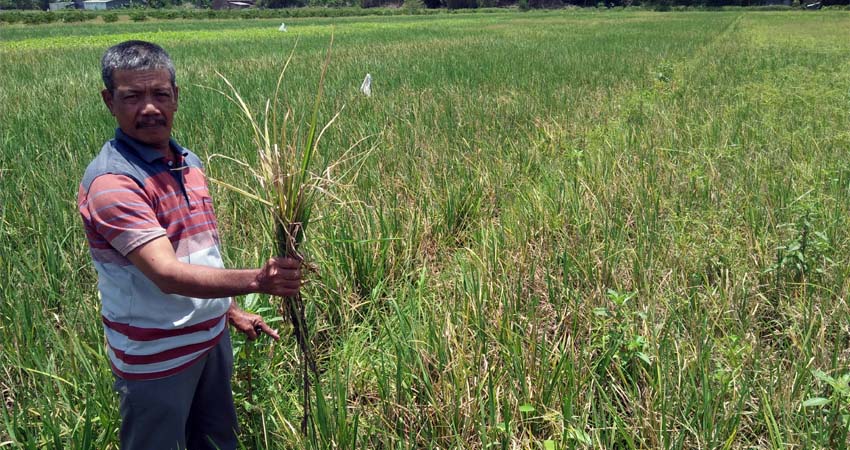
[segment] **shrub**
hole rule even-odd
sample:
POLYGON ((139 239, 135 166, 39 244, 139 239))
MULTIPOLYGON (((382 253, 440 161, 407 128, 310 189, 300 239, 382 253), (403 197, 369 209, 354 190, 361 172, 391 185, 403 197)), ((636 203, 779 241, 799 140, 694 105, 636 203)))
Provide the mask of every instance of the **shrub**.
POLYGON ((24 24, 39 24, 44 23, 46 22, 42 20, 42 14, 25 14, 27 15, 22 15, 21 20, 24 24))
POLYGON ((562 0, 529 0, 529 8, 533 9, 550 8, 561 8, 564 4, 562 0))
POLYGON ((38 13, 26 14, 23 18, 23 22, 26 24, 42 24, 54 22, 59 20, 59 15, 49 12, 36 12, 38 13))
POLYGON ((145 12, 139 11, 133 11, 129 16, 132 21, 139 22, 147 20, 147 16, 145 12))
POLYGON ((148 14, 153 18, 165 20, 171 20, 176 19, 180 17, 180 13, 175 10, 163 10, 159 11, 155 11, 148 14))
POLYGON ((108 12, 110 13, 106 13, 101 16, 102 20, 107 23, 117 22, 119 17, 118 14, 113 12, 108 12))
POLYGON ((450 9, 458 9, 473 8, 477 8, 478 6, 477 0, 446 0, 446 6, 450 9))
POLYGON ((75 10, 67 11, 61 13, 61 17, 63 22, 70 23, 87 21, 93 17, 83 11, 75 10))
POLYGON ((24 14, 16 11, 11 12, 6 12, 0 13, 0 22, 14 23, 18 22, 22 22, 24 19, 24 14))

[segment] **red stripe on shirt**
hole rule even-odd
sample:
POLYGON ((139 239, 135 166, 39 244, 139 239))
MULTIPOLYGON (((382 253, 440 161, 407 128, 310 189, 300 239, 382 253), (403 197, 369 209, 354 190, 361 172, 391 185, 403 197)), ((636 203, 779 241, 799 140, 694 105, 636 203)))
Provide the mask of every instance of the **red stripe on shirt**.
POLYGON ((196 358, 178 366, 164 371, 148 373, 130 373, 119 370, 110 359, 110 364, 113 372, 120 377, 126 380, 134 381, 149 380, 168 377, 177 373, 192 365, 209 353, 214 347, 211 348, 196 358))
POLYGON ((125 335, 130 339, 136 341, 151 341, 164 338, 179 336, 201 331, 206 331, 215 327, 224 316, 224 315, 212 319, 182 328, 172 329, 147 328, 131 326, 127 324, 110 321, 106 317, 102 317, 102 321, 106 326, 115 331, 125 335))
MULTIPOLYGON (((96 178, 91 184, 87 193, 80 193, 85 196, 85 201, 81 203, 80 210, 87 228, 102 239, 109 241, 115 247, 115 240, 127 233, 133 234, 152 229, 162 229, 160 223, 156 216, 151 200, 145 192, 140 190, 136 182, 127 176, 110 174, 106 174, 96 178)), ((131 241, 132 239, 126 238, 122 241, 131 241)))
POLYGON ((157 353, 148 355, 134 355, 125 353, 125 352, 110 345, 110 347, 117 358, 129 365, 137 365, 158 363, 174 359, 194 353, 214 346, 218 341, 226 330, 224 329, 220 333, 210 340, 174 348, 157 353))

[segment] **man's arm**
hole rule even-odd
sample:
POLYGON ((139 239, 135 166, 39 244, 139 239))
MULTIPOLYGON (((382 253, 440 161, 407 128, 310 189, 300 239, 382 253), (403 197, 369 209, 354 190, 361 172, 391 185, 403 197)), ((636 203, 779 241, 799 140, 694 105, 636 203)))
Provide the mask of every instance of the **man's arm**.
MULTIPOLYGON (((163 292, 199 298, 219 298, 258 292, 284 297, 297 295, 300 289, 301 281, 300 261, 292 258, 272 258, 260 269, 229 270, 184 263, 178 260, 170 242, 165 236, 152 240, 136 248, 127 255, 128 259, 163 292)), ((276 340, 280 336, 264 322, 261 316, 243 311, 233 301, 227 313, 229 323, 253 341, 261 331, 276 340)))
POLYGON ((261 269, 223 269, 185 263, 178 260, 170 242, 166 237, 162 236, 145 243, 127 254, 128 260, 164 292, 198 298, 217 298, 254 293, 264 293, 282 297, 298 295, 301 283, 300 261, 292 258, 271 258, 261 269))

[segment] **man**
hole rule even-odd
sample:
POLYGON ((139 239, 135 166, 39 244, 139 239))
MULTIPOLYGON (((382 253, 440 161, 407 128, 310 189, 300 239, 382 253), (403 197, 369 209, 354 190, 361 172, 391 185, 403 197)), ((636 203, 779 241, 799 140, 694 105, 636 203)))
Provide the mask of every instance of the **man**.
POLYGON ((253 340, 262 332, 277 340, 279 336, 259 316, 242 311, 229 297, 253 292, 292 297, 299 292, 301 277, 299 261, 289 258, 271 259, 261 269, 231 270, 223 269, 216 220, 200 160, 170 137, 179 94, 173 63, 163 48, 145 41, 128 41, 109 48, 102 58, 103 100, 118 123, 114 139, 109 140, 87 168, 79 190, 78 202, 98 278, 107 351, 116 380, 114 386, 119 395, 121 420, 120 440, 122 449, 236 449, 236 417, 231 391, 232 356, 227 322, 253 340))

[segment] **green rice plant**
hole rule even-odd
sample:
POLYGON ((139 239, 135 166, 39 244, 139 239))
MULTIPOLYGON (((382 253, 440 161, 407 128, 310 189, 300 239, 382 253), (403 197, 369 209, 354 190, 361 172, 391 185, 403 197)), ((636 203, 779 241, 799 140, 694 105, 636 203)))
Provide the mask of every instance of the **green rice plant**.
POLYGON ((475 223, 485 211, 484 194, 475 182, 466 178, 459 177, 458 181, 445 180, 445 200, 440 209, 441 220, 436 224, 438 233, 445 241, 458 246, 464 246, 469 230, 474 228, 475 223))
MULTIPOLYGON (((338 280, 333 280, 338 289, 350 289, 359 301, 381 296, 381 291, 387 284, 391 284, 404 276, 409 263, 410 235, 416 230, 402 230, 400 212, 379 207, 372 207, 357 203, 345 208, 345 214, 340 214, 339 219, 328 223, 325 242, 329 244, 321 257, 326 264, 338 268, 335 272, 344 275, 338 280)), ((357 311, 351 305, 329 305, 333 311, 339 307, 357 311)), ((332 314, 334 318, 340 319, 341 314, 332 314)))
POLYGON ((776 252, 776 261, 767 269, 767 273, 774 273, 776 277, 776 285, 779 286, 783 280, 787 278, 798 284, 805 278, 824 274, 824 267, 833 262, 826 254, 831 250, 829 240, 825 233, 812 230, 813 220, 807 212, 796 224, 789 227, 795 228, 796 235, 788 242, 777 247, 776 252))
POLYGON ((823 428, 830 431, 825 436, 830 448, 840 448, 846 446, 848 433, 850 433, 850 413, 847 412, 850 405, 850 374, 846 373, 833 377, 820 370, 816 369, 811 372, 817 380, 831 388, 827 397, 819 396, 810 398, 802 402, 802 407, 806 408, 806 412, 812 415, 822 415, 826 426, 823 428))

